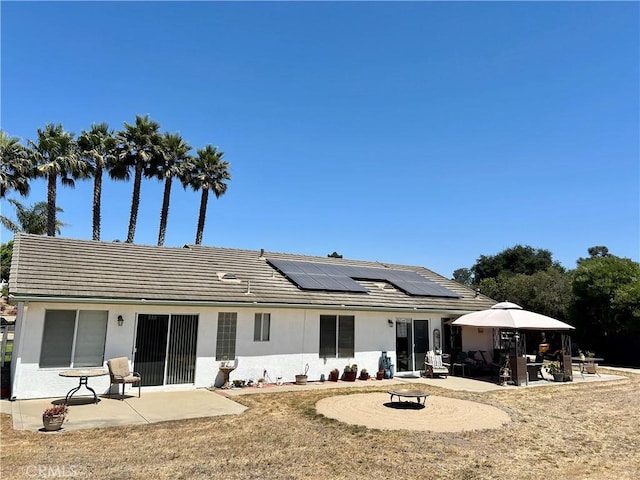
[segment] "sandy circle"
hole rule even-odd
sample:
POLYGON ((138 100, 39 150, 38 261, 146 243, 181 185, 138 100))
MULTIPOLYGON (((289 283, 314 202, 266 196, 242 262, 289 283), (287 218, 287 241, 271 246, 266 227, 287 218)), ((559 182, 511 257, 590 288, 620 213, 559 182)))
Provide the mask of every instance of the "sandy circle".
MULTIPOLYGON (((349 424, 384 430, 404 430, 446 432, 455 432, 499 428, 510 421, 509 414, 495 407, 475 402, 431 395, 427 397, 423 409, 414 404, 415 408, 393 408, 389 394, 381 392, 371 393, 332 396, 321 400, 316 404, 316 411, 325 416, 349 424)), ((415 399, 404 399, 414 403, 415 399)))

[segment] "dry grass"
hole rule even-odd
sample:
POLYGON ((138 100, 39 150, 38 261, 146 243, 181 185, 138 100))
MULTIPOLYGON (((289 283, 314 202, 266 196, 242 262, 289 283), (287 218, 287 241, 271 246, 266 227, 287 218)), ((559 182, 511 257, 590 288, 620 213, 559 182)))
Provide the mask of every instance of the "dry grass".
MULTIPOLYGON (((640 479, 640 375, 631 375, 625 381, 567 385, 545 388, 513 389, 481 394, 474 394, 427 387, 433 394, 487 403, 508 411, 513 421, 501 429, 460 433, 386 432, 345 425, 316 415, 314 405, 320 399, 337 391, 275 393, 243 396, 236 399, 251 408, 241 416, 208 418, 149 425, 78 431, 52 435, 13 431, 8 415, 1 418, 1 454, 2 478, 87 478, 132 479, 167 478, 183 479, 212 478, 239 479, 335 479, 404 478, 473 479, 553 478, 590 479, 640 479)), ((341 393, 355 393, 372 390, 350 389, 341 393)))

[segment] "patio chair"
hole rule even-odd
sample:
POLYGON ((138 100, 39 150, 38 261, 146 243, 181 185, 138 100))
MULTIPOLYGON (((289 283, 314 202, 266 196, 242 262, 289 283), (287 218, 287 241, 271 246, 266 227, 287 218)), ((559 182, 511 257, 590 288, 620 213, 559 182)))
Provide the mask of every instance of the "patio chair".
POLYGON ((441 354, 437 354, 433 351, 427 351, 425 358, 425 376, 429 376, 432 378, 436 375, 443 376, 446 378, 449 374, 449 364, 443 362, 441 354))
POLYGON ((109 390, 109 397, 111 397, 111 385, 116 384, 122 384, 122 398, 125 394, 125 384, 135 384, 137 383, 139 391, 139 398, 141 394, 141 378, 139 373, 130 371, 128 359, 127 357, 120 357, 118 358, 107 360, 108 371, 109 370, 111 384, 109 390))

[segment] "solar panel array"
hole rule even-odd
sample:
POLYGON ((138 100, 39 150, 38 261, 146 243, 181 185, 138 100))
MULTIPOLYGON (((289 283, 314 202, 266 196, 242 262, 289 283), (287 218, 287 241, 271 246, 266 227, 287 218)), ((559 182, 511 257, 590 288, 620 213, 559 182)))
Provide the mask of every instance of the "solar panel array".
POLYGON ((388 282, 409 295, 459 298, 458 294, 423 277, 415 272, 395 269, 353 266, 324 263, 275 259, 268 259, 269 263, 299 287, 306 290, 320 290, 364 293, 368 290, 355 280, 380 280, 388 282))

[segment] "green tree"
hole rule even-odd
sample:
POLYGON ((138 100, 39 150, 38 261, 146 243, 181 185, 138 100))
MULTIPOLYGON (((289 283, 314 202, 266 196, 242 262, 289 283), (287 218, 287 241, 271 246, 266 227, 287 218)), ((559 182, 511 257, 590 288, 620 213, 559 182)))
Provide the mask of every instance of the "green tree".
POLYGON ((189 173, 189 185, 196 191, 202 191, 195 244, 201 245, 205 222, 209 190, 213 191, 217 199, 226 192, 227 186, 226 181, 231 179, 228 162, 223 160, 223 152, 208 144, 205 148, 197 150, 197 156, 191 162, 189 173))
POLYGON ((340 259, 344 257, 336 251, 332 252, 332 253, 327 255, 327 257, 333 258, 337 258, 340 259))
POLYGON ((553 261, 551 251, 542 249, 535 249, 529 246, 516 245, 492 256, 481 255, 471 269, 474 277, 474 283, 479 284, 483 279, 490 278, 496 278, 502 273, 506 273, 532 275, 537 272, 544 271, 552 267, 562 270, 562 267, 558 263, 553 261))
POLYGON ((473 274, 471 270, 467 268, 458 268, 453 273, 453 280, 454 280, 463 285, 469 286, 473 285, 473 274))
POLYGON ((93 240, 100 240, 101 216, 101 199, 103 171, 109 168, 114 163, 117 156, 116 145, 116 140, 107 123, 92 124, 90 131, 83 130, 78 138, 78 144, 80 152, 80 156, 87 164, 94 178, 92 217, 92 236, 93 240))
POLYGON ((549 268, 544 271, 538 271, 531 275, 503 273, 494 278, 487 278, 482 280, 479 285, 479 289, 483 294, 500 301, 509 301, 517 304, 526 309, 562 320, 567 320, 572 297, 571 282, 571 275, 555 268, 549 268))
POLYGON ((137 115, 134 126, 124 122, 124 130, 117 132, 118 148, 118 159, 110 173, 113 179, 129 179, 133 169, 134 179, 130 216, 126 243, 130 243, 134 241, 140 198, 141 183, 143 175, 148 176, 154 171, 154 163, 161 160, 161 152, 162 138, 159 132, 160 126, 157 122, 149 119, 148 115, 143 116, 137 115))
POLYGON ((161 210, 158 240, 158 246, 162 246, 165 240, 169 209, 172 182, 174 178, 178 178, 186 189, 188 185, 188 169, 190 158, 189 153, 191 146, 183 140, 180 134, 165 133, 162 137, 162 145, 161 150, 162 156, 160 161, 155 163, 154 168, 153 175, 164 182, 163 200, 161 210))
POLYGON ((62 125, 47 124, 44 129, 38 129, 37 133, 38 137, 36 142, 29 140, 31 158, 36 167, 37 176, 47 178, 47 236, 55 236, 56 230, 56 210, 57 180, 60 176, 62 186, 74 187, 76 178, 85 178, 88 174, 88 165, 78 157, 77 145, 74 139, 74 134, 65 131, 62 125))
MULTIPOLYGON (((38 235, 44 235, 47 231, 48 205, 46 201, 38 202, 30 206, 26 207, 14 199, 8 199, 8 202, 15 206, 17 221, 14 221, 3 215, 0 215, 0 221, 5 228, 15 233, 21 232, 38 235)), ((62 228, 65 224, 56 219, 56 233, 60 233, 62 228)), ((63 212, 62 208, 56 207, 56 212, 63 212)))
POLYGON ((8 192, 13 190, 24 196, 28 195, 30 188, 29 180, 34 176, 33 167, 28 155, 28 149, 21 145, 17 137, 11 137, 4 131, 0 130, 0 171, 0 198, 4 198, 8 192))
POLYGON ((602 256, 597 251, 594 256, 579 260, 572 283, 572 290, 575 298, 573 305, 573 317, 586 337, 592 339, 611 333, 640 333, 640 264, 628 258, 624 258, 609 254, 602 256))
POLYGON ((13 244, 13 240, 6 243, 2 243, 0 246, 0 278, 6 282, 9 278, 12 255, 13 244))

